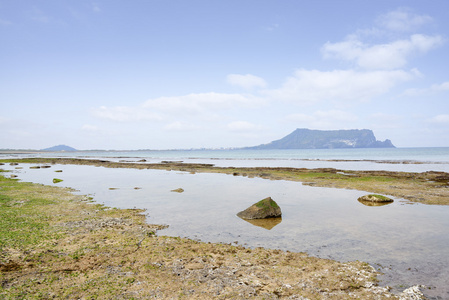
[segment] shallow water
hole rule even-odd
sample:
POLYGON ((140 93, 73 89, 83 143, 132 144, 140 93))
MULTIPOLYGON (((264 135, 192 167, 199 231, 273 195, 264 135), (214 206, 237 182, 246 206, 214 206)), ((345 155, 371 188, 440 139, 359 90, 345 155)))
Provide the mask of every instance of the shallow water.
POLYGON ((449 298, 449 206, 431 206, 409 203, 398 198, 392 204, 376 207, 366 206, 356 200, 366 192, 359 191, 305 186, 298 182, 274 181, 258 178, 250 178, 221 174, 191 173, 157 170, 113 169, 92 166, 54 165, 48 169, 29 169, 29 164, 21 164, 22 170, 8 165, 1 168, 14 170, 21 180, 75 188, 82 194, 91 194, 97 202, 113 207, 124 208, 147 208, 148 223, 168 224, 169 228, 159 234, 188 237, 204 241, 242 244, 249 247, 263 247, 306 252, 315 256, 343 261, 359 260, 368 262, 386 274, 380 278, 398 291, 412 285, 423 284, 432 288, 424 291, 429 297, 445 299, 449 298), (237 217, 236 213, 269 195, 282 207, 283 217, 279 224, 270 224, 271 230, 256 226, 237 217), (170 191, 177 188, 184 188, 183 194, 170 191), (61 183, 53 184, 52 178, 64 179, 61 183), (55 173, 58 169, 64 172, 55 173))

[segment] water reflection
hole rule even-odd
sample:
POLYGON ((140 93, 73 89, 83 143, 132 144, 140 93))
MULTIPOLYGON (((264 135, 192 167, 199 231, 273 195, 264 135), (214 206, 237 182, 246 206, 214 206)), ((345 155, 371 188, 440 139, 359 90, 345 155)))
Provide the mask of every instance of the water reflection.
POLYGON ((388 205, 394 203, 392 202, 377 202, 362 200, 358 199, 358 202, 366 206, 383 206, 388 205))
POLYGON ((282 222, 282 218, 280 216, 279 218, 275 218, 257 219, 247 219, 239 218, 255 226, 261 227, 265 229, 270 230, 282 222))

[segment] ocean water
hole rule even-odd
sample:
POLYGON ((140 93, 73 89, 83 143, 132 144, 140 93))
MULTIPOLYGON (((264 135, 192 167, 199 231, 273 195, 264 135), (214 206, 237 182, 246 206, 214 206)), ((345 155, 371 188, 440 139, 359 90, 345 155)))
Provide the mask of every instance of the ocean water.
MULTIPOLYGON (((333 168, 345 170, 380 170, 414 172, 437 171, 449 172, 449 147, 436 147, 432 148, 373 148, 351 149, 305 149, 271 150, 192 150, 116 151, 86 151, 28 154, 18 154, 22 157, 36 156, 45 157, 72 157, 105 159, 115 161, 127 160, 134 161, 145 159, 149 162, 172 161, 182 161, 186 163, 207 163, 222 167, 283 167, 306 168, 333 168)), ((12 154, 0 154, 0 157, 10 157, 12 154)))

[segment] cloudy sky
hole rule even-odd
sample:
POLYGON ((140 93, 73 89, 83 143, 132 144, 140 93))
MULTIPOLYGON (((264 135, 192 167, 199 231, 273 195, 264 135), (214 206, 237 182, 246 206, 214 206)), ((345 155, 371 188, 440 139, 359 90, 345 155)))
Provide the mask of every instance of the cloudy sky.
POLYGON ((297 0, 144 0, 127 1, 111 0, 0 0, 0 148, 40 149, 63 143, 79 149, 152 149, 236 147, 257 145, 281 138, 297 128, 323 129, 372 129, 379 140, 390 139, 399 147, 449 146, 449 1, 445 0, 319 0, 315 1, 297 0))

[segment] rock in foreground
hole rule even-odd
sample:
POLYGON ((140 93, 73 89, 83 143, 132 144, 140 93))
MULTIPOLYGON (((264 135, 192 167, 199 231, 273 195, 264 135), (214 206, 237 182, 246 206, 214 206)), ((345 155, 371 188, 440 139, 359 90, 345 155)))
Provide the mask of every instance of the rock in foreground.
POLYGON ((358 198, 358 201, 363 201, 379 203, 385 203, 394 202, 394 200, 385 196, 373 194, 369 194, 371 195, 366 195, 358 198))
POLYGON ((243 211, 239 212, 237 216, 243 219, 251 220, 254 219, 277 218, 282 216, 281 210, 277 203, 270 197, 268 197, 254 204, 243 211))

